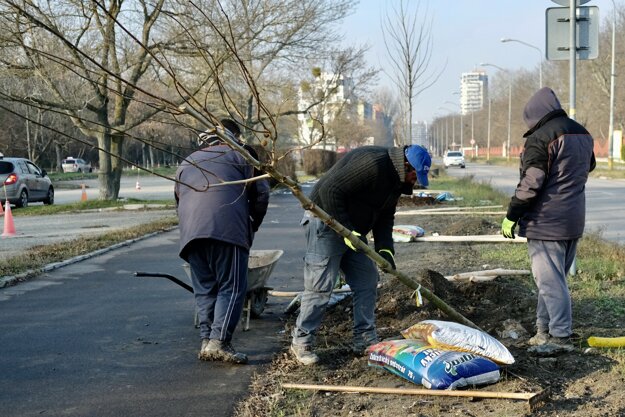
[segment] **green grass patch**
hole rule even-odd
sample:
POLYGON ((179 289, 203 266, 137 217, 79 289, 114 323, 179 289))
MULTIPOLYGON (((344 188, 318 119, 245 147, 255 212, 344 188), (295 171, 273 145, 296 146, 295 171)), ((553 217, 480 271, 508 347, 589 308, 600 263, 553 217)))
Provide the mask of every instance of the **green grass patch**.
POLYGON ((87 210, 121 208, 125 205, 131 204, 158 205, 174 206, 175 202, 173 198, 168 200, 142 200, 129 198, 122 200, 93 200, 81 201, 69 204, 55 205, 30 205, 26 208, 13 209, 12 213, 15 217, 20 216, 34 216, 47 215, 87 210))
POLYGON ((164 231, 178 224, 178 217, 172 216, 149 223, 133 227, 125 230, 106 233, 98 236, 84 237, 49 245, 44 245, 28 249, 19 255, 0 262, 0 276, 10 276, 20 274, 31 269, 35 271, 50 263, 59 262, 65 260, 111 246, 111 245, 138 238, 147 234, 164 231))
POLYGON ((475 206, 496 205, 507 206, 511 197, 500 191, 495 189, 488 183, 476 183, 473 176, 467 176, 460 178, 448 176, 443 173, 430 181, 429 188, 433 190, 442 190, 449 191, 457 200, 453 202, 456 206, 475 206))

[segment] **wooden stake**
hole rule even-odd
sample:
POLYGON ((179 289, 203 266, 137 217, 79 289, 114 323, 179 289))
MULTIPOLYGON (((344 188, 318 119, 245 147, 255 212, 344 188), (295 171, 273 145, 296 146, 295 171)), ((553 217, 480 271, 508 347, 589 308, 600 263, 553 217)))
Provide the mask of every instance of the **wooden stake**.
POLYGON ((285 388, 322 391, 341 392, 366 393, 403 395, 429 395, 434 396, 457 397, 487 398, 494 399, 501 399, 524 400, 529 402, 531 406, 536 403, 537 399, 545 396, 545 390, 538 393, 523 393, 470 390, 438 390, 373 387, 342 386, 286 383, 281 386, 285 388))
POLYGON ((498 269, 476 271, 461 273, 450 276, 445 276, 446 279, 450 281, 461 282, 470 281, 474 282, 489 281, 494 279, 499 276, 520 275, 528 275, 532 272, 528 270, 512 270, 497 268, 498 269))

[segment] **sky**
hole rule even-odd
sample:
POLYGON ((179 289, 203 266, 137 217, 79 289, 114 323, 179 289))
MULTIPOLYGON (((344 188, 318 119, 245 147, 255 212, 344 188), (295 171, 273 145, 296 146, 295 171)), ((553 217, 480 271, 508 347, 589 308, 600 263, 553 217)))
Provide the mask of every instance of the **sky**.
MULTIPOLYGON (((443 72, 437 82, 418 97, 415 102, 414 121, 431 122, 434 118, 459 110, 459 95, 453 93, 459 91, 461 73, 483 68, 491 79, 498 70, 493 67, 480 67, 479 63, 491 63, 507 70, 515 71, 521 69, 538 70, 541 56, 545 60, 546 8, 563 7, 552 0, 422 0, 421 17, 426 7, 432 22, 433 51, 430 66, 433 72, 443 72), (516 39, 537 47, 540 51, 517 42, 501 43, 500 38, 516 39)), ((392 14, 392 6, 399 4, 399 0, 360 0, 355 12, 346 19, 344 26, 346 45, 369 45, 368 64, 380 68, 385 66, 389 67, 381 29, 383 16, 387 13, 392 14)), ((605 21, 612 16, 612 0, 588 0, 582 5, 599 7, 600 31, 612 20, 605 21)), ((380 74, 379 85, 393 86, 386 75, 380 74)), ((406 0, 412 9, 416 9, 417 0, 406 0)), ((614 0, 617 5, 622 4, 625 0, 614 0)), ((600 50, 599 54, 610 53, 600 50)))

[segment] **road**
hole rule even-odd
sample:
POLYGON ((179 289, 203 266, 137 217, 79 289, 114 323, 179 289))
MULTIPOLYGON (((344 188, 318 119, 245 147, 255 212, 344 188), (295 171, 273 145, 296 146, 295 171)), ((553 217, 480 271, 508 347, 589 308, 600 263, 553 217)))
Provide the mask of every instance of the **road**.
MULTIPOLYGON (((133 271, 169 273, 180 278, 185 277, 178 255, 178 231, 174 230, 51 272, 15 286, 0 289, 0 347, 0 415, 14 417, 31 416, 108 417, 127 416, 144 417, 199 416, 224 417, 232 415, 235 403, 247 394, 252 374, 261 370, 288 339, 284 327, 283 312, 291 299, 270 297, 268 306, 259 320, 252 320, 249 332, 243 332, 240 325, 232 343, 250 356, 250 365, 242 366, 199 361, 196 356, 200 345, 198 330, 193 327, 193 299, 189 292, 163 278, 135 278, 133 271)), ((255 239, 254 249, 281 249, 285 251, 267 284, 275 289, 293 291, 302 290, 304 238, 299 226, 303 211, 292 195, 274 194, 264 223, 255 239)))
MULTIPOLYGON (((586 192, 587 209, 586 226, 587 231, 600 232, 604 238, 621 243, 625 243, 625 193, 625 180, 613 180, 597 178, 590 178, 587 183, 586 192)), ((487 183, 494 187, 503 191, 511 196, 518 182, 519 177, 518 168, 478 164, 468 162, 466 169, 454 168, 448 168, 447 173, 452 176, 458 177, 472 175, 477 181, 487 183)))
MULTIPOLYGON (((164 200, 173 199, 174 182, 160 177, 152 176, 125 176, 121 178, 119 198, 132 198, 146 200, 164 200), (139 182, 139 188, 136 187, 139 182)), ((68 181, 68 183, 76 186, 76 188, 69 189, 59 188, 55 190, 55 204, 66 204, 80 201, 82 196, 82 190, 79 185, 85 183, 85 190, 88 199, 98 199, 99 194, 98 179, 89 179, 84 181, 68 181)))

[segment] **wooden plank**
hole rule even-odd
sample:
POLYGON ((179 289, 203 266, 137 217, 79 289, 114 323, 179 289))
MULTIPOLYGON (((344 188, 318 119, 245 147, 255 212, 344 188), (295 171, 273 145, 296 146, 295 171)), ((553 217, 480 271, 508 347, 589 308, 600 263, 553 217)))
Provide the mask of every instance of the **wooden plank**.
POLYGON ((523 237, 517 237, 514 239, 509 239, 505 238, 501 235, 474 235, 462 236, 442 235, 437 236, 424 236, 415 238, 414 242, 470 242, 481 243, 488 242, 522 243, 526 243, 527 239, 523 237))

